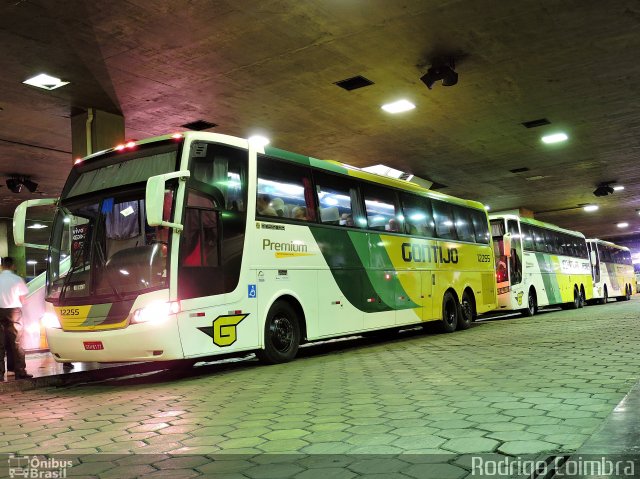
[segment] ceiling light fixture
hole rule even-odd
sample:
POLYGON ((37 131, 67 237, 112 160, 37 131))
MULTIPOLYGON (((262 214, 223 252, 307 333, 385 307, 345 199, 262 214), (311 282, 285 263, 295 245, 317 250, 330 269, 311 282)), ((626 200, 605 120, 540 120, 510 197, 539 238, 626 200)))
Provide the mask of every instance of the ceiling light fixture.
POLYGON ((629 225, 629 223, 625 222, 621 222, 617 224, 617 227, 620 228, 627 228, 629 225))
POLYGON ((256 146, 257 147, 263 147, 269 144, 270 140, 264 136, 260 135, 254 135, 248 138, 249 143, 256 146))
POLYGON ((626 188, 622 185, 615 185, 617 186, 613 186, 613 190, 616 191, 620 191, 625 189, 626 188))
POLYGON ((568 139, 568 135, 566 133, 560 132, 559 133, 549 134, 551 135, 546 135, 541 138, 542 142, 546 144, 552 144, 566 141, 568 139))
POLYGON ((47 228, 47 226, 43 224, 37 223, 36 223, 26 227, 29 229, 42 229, 47 228))
POLYGON ((584 211, 589 212, 597 211, 599 208, 599 206, 597 205, 586 205, 583 207, 584 211))
POLYGON ((53 90, 68 84, 70 83, 60 79, 43 73, 23 81, 23 83, 39 88, 47 90, 53 90))
POLYGON ((454 71, 455 67, 454 59, 450 59, 447 61, 441 61, 434 63, 420 79, 430 90, 436 82, 441 81, 443 86, 452 86, 458 83, 458 74, 454 71))
POLYGON ((381 109, 389 113, 395 114, 408 111, 415 109, 415 104, 405 99, 403 99, 390 103, 382 105, 381 109))

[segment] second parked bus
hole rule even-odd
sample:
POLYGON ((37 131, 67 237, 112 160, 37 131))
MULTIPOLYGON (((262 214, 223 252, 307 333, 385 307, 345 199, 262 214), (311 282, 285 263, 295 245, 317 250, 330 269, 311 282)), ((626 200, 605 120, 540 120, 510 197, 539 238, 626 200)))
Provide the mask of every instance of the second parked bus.
POLYGON ((508 214, 495 214, 490 217, 496 263, 496 277, 499 308, 503 310, 517 310, 527 316, 534 315, 541 306, 560 305, 571 308, 580 308, 593 297, 593 288, 588 250, 585 237, 582 233, 561 228, 554 225, 521 216, 508 214))

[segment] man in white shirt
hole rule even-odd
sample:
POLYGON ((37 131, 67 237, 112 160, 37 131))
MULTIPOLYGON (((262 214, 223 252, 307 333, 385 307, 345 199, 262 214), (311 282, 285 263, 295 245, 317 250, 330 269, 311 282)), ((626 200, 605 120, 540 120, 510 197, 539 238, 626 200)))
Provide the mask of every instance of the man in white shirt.
POLYGON ((4 381, 5 365, 5 336, 10 347, 6 353, 12 355, 16 379, 24 379, 34 377, 26 372, 25 354, 20 344, 22 333, 22 313, 21 309, 24 298, 28 293, 28 289, 24 281, 14 273, 15 267, 12 257, 4 257, 0 266, 0 351, 0 381, 4 381))

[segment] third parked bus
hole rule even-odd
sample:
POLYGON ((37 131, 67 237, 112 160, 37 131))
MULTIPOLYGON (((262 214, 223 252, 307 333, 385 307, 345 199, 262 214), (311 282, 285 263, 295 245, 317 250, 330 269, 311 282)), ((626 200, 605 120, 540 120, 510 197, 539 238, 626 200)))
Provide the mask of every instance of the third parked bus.
POLYGON ((633 293, 634 271, 630 250, 628 248, 598 239, 588 239, 587 242, 591 257, 594 291, 593 299, 604 305, 610 297, 614 297, 618 300, 629 300, 633 293))

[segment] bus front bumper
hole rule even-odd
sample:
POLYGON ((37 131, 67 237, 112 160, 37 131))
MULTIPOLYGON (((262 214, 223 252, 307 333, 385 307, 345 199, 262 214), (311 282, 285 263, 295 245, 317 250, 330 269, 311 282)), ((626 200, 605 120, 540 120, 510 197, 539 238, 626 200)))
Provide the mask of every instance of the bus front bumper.
POLYGON ((148 323, 144 324, 133 324, 121 329, 102 331, 66 331, 56 328, 47 328, 46 332, 48 344, 56 362, 118 362, 141 361, 158 361, 180 359, 184 358, 175 316, 161 324, 148 323))

